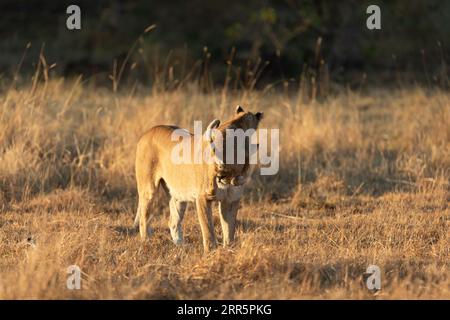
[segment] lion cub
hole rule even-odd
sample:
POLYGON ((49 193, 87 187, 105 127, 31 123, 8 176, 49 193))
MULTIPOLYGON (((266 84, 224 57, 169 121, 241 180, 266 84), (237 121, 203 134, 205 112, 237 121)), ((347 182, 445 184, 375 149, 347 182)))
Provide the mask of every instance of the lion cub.
MULTIPOLYGON (((240 164, 233 162, 219 161, 217 155, 217 144, 226 150, 226 138, 219 139, 219 131, 224 138, 227 129, 256 130, 263 116, 261 112, 254 113, 244 111, 242 107, 238 106, 233 117, 221 125, 218 119, 211 122, 205 132, 204 139, 193 139, 193 134, 187 133, 191 138, 191 150, 195 150, 194 143, 200 143, 203 151, 209 153, 215 161, 200 161, 200 163, 175 163, 172 158, 174 148, 179 142, 172 139, 174 131, 181 129, 175 126, 160 125, 152 128, 141 137, 137 146, 135 167, 139 202, 134 224, 139 230, 141 239, 145 240, 150 230, 147 226, 149 216, 148 209, 150 203, 160 185, 170 196, 170 217, 169 226, 171 235, 175 244, 181 244, 183 240, 181 223, 188 202, 195 202, 203 238, 204 252, 216 247, 216 240, 213 223, 211 205, 212 201, 219 201, 220 218, 223 234, 223 246, 230 244, 234 238, 236 217, 239 206, 239 202, 243 194, 243 187, 252 170, 249 161, 249 151, 245 148, 245 162, 240 164)), ((235 151, 240 146, 234 146, 235 151)))

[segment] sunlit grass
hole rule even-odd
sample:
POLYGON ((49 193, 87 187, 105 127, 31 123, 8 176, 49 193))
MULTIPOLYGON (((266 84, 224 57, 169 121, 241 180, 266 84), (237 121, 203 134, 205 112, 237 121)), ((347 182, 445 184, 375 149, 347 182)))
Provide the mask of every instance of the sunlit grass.
POLYGON ((115 93, 60 78, 29 86, 7 88, 0 94, 0 298, 289 298, 373 298, 365 287, 362 276, 369 264, 376 264, 382 269, 382 288, 377 298, 450 298, 449 188, 450 170, 450 94, 439 91, 425 91, 419 88, 396 90, 372 90, 364 94, 349 91, 314 102, 292 94, 273 91, 201 92, 194 87, 153 93, 119 91, 115 93), (238 217, 237 244, 231 249, 221 249, 203 257, 199 227, 191 205, 184 226, 187 244, 179 248, 172 244, 167 226, 168 200, 162 195, 151 213, 155 234, 143 245, 131 227, 137 202, 134 173, 134 155, 137 139, 145 130, 156 124, 176 124, 192 130, 194 119, 208 123, 215 118, 225 119, 231 115, 237 103, 252 111, 265 111, 262 127, 280 129, 280 172, 274 176, 255 176, 249 186, 238 217), (71 291, 66 288, 66 268, 74 263, 84 271, 81 291, 71 291))

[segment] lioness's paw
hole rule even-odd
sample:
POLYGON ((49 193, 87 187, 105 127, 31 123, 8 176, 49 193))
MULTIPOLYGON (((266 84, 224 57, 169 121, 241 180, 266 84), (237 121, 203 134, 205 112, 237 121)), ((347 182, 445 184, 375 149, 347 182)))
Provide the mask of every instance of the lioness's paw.
POLYGON ((178 246, 184 245, 183 244, 183 240, 182 238, 178 238, 176 239, 172 239, 174 244, 178 246))
POLYGON ((146 230, 146 232, 142 232, 142 230, 140 230, 140 233, 141 241, 146 241, 148 237, 150 237, 153 233, 153 231, 151 227, 147 227, 146 230))
POLYGON ((183 238, 181 234, 177 232, 172 232, 172 230, 171 229, 171 234, 172 240, 175 245, 182 245, 183 243, 183 238))

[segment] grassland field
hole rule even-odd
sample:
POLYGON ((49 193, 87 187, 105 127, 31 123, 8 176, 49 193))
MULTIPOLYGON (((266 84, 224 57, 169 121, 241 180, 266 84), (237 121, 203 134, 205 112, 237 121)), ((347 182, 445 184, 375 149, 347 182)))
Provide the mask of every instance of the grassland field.
MULTIPOLYGON (((322 99, 307 99, 303 93, 272 90, 212 91, 206 94, 192 86, 170 91, 120 90, 116 92, 95 87, 76 80, 54 78, 24 86, 4 86, 0 91, 0 299, 112 299, 421 299, 450 299, 450 92, 415 87, 391 89, 345 90, 322 99), (168 197, 161 192, 151 211, 151 224, 155 232, 147 243, 142 243, 132 225, 137 203, 134 169, 134 158, 137 138, 155 124, 176 124, 191 130, 195 119, 208 123, 214 118, 227 119, 237 104, 266 115, 260 127, 280 129, 280 171, 274 176, 261 176, 256 172, 248 186, 238 215, 237 242, 230 248, 220 248, 207 255, 203 255, 200 229, 193 205, 189 205, 184 224, 185 245, 173 246, 168 227, 168 197), (364 284, 365 269, 373 263, 381 269, 381 290, 374 294, 364 284), (81 290, 67 290, 67 268, 75 264, 82 269, 81 290)), ((216 232, 221 242, 221 232, 216 207, 214 207, 216 232)))

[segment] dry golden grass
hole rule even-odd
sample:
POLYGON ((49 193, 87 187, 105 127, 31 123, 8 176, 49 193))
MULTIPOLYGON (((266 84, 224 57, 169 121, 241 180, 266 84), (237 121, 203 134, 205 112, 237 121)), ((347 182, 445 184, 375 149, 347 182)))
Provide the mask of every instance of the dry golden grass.
MULTIPOLYGON (((113 93, 62 79, 56 79, 27 88, 3 90, 0 96, 0 299, 38 298, 119 298, 130 299, 153 298, 248 298, 285 299, 308 298, 450 298, 450 194, 450 93, 427 91, 418 88, 391 91, 373 90, 368 94, 347 92, 319 102, 307 101, 293 93, 288 95, 274 92, 243 91, 235 94, 203 94, 194 89, 146 94, 113 93), (262 177, 256 175, 248 189, 238 217, 237 242, 232 249, 218 249, 207 257, 202 254, 200 230, 193 208, 189 206, 184 225, 186 245, 177 247, 172 244, 167 226, 168 208, 164 194, 152 210, 152 223, 156 233, 143 245, 131 227, 136 207, 136 193, 134 175, 134 151, 138 136, 154 124, 177 124, 191 129, 194 119, 208 122, 215 117, 226 118, 238 103, 249 109, 266 112, 263 127, 280 129, 281 163, 279 175, 262 177), (382 290, 375 296, 364 287, 363 274, 370 263, 380 266, 382 274, 382 290), (83 270, 82 290, 66 289, 66 268, 74 263, 83 270)), ((216 231, 220 238, 220 228, 216 219, 216 231)))

